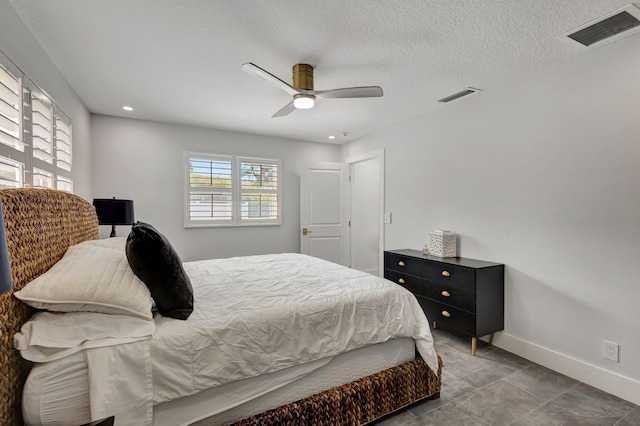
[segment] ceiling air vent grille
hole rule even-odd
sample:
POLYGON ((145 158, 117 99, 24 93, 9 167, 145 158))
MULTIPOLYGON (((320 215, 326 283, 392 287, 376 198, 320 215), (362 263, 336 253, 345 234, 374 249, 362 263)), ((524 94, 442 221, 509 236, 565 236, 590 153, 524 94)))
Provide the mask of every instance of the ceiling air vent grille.
POLYGON ((625 11, 576 32, 568 35, 568 37, 586 46, 588 46, 616 35, 640 25, 640 20, 625 11))
POLYGON ((480 89, 477 89, 469 87, 468 88, 443 98, 439 99, 438 102, 446 103, 474 93, 480 91, 480 89))
POLYGON ((640 31, 640 11, 632 5, 626 7, 609 14, 569 32, 563 35, 565 37, 579 44, 584 47, 588 47, 606 40, 611 41, 633 34, 640 31))

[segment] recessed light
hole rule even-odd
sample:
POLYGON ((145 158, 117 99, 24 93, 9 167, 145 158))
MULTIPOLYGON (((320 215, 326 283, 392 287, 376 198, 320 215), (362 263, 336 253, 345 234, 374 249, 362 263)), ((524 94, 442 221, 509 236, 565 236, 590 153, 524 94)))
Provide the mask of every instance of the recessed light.
POLYGON ((126 111, 133 111, 133 108, 129 106, 123 106, 122 109, 126 111))
POLYGON ((327 139, 331 139, 332 140, 336 138, 336 137, 332 135, 327 137, 329 138, 327 139))

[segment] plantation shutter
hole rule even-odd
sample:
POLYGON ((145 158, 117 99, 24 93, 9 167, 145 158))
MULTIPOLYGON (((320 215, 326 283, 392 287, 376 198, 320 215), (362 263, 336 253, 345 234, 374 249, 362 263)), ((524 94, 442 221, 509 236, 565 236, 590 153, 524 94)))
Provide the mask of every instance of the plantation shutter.
POLYGON ((39 91, 34 89, 31 93, 32 130, 31 128, 32 140, 33 158, 44 162, 48 164, 53 164, 53 106, 51 100, 39 91))
POLYGON ((22 178, 23 174, 23 164, 19 162, 0 156, 0 189, 9 188, 17 188, 23 186, 22 178))
POLYGON ((282 224, 281 209, 281 198, 282 184, 280 180, 281 161, 233 156, 201 154, 185 152, 186 185, 185 190, 185 214, 184 219, 185 227, 278 225, 282 224))
POLYGON ((233 204, 233 165, 232 158, 224 157, 202 156, 198 157, 189 157, 189 220, 198 221, 232 222, 234 213, 233 204))
POLYGON ((19 151, 24 152, 24 144, 21 139, 21 78, 12 73, 0 63, 0 143, 19 151))
POLYGON ((72 193, 73 191, 73 183, 71 179, 61 176, 57 176, 56 181, 56 189, 59 190, 72 193))
POLYGON ((22 139, 22 75, 4 55, 0 53, 0 189, 22 187, 24 177, 25 145, 22 139))
POLYGON ((55 189, 73 193, 73 182, 71 178, 72 162, 72 129, 71 120, 61 111, 54 104, 53 125, 54 154, 56 171, 55 184, 55 189))
POLYGON ((27 77, 0 51, 0 188, 29 186, 56 189, 72 192, 73 184, 71 177, 72 161, 72 144, 71 121, 40 88, 27 77))
POLYGON ((278 163, 274 161, 245 159, 240 159, 240 166, 241 182, 240 197, 241 201, 240 216, 241 222, 267 222, 278 220, 279 213, 278 192, 278 174, 279 170, 278 163))
POLYGON ((69 119, 59 112, 57 112, 54 116, 55 152, 56 166, 61 169, 70 172, 72 164, 72 131, 69 119))

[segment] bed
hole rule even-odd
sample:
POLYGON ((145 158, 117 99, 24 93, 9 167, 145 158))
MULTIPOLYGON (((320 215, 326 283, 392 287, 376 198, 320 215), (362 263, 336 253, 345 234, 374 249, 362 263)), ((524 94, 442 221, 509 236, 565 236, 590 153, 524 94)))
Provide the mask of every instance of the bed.
MULTIPOLYGON (((439 397, 442 365, 440 358, 430 368, 414 349, 411 358, 406 355, 407 341, 415 348, 413 340, 401 337, 378 343, 387 345, 379 358, 386 359, 393 353, 400 353, 389 368, 383 368, 374 362, 374 371, 370 371, 344 381, 344 369, 352 370, 376 358, 377 344, 367 344, 363 347, 349 347, 347 353, 306 362, 300 366, 284 365, 282 369, 268 370, 266 374, 285 376, 276 378, 278 392, 255 392, 255 398, 224 412, 205 417, 199 414, 190 420, 169 420, 172 413, 184 412, 183 400, 188 401, 186 412, 201 410, 212 404, 221 394, 209 393, 215 389, 198 392, 188 398, 170 399, 154 406, 154 424, 181 424, 221 424, 234 423, 239 425, 300 424, 365 424, 422 399, 439 397), (291 377, 304 377, 308 380, 292 380, 291 377), (309 382, 317 388, 309 388, 309 382)), ((31 316, 34 311, 11 295, 21 289, 28 283, 48 270, 61 259, 69 247, 98 238, 97 220, 93 206, 75 195, 44 189, 13 189, 0 191, 14 289, 0 297, 0 308, 2 335, 0 354, 2 365, 0 404, 0 423, 8 425, 24 424, 21 414, 22 391, 29 367, 14 348, 13 337, 31 316)), ((245 395, 248 389, 260 389, 250 376, 245 379, 223 383, 224 395, 245 395)), ((32 371, 41 371, 49 367, 68 376, 84 377, 87 365, 80 363, 62 366, 46 363, 35 367, 32 371)), ((218 263, 216 267, 229 268, 237 259, 218 263)), ((194 263, 190 273, 206 267, 194 263)), ((283 262, 293 262, 292 258, 282 255, 283 262)), ((268 264, 274 258, 268 257, 260 259, 268 264)), ((356 281, 366 278, 355 275, 350 276, 356 281)), ((357 274, 353 271, 340 273, 357 274)), ((314 264, 320 269, 323 264, 314 264)))

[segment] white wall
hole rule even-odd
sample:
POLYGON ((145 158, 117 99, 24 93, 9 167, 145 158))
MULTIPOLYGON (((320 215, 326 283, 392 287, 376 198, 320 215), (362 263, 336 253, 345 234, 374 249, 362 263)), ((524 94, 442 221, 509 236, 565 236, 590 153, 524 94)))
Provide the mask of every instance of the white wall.
POLYGON ((8 1, 0 1, 0 49, 33 81, 49 95, 53 98, 57 105, 71 118, 73 125, 73 167, 74 193, 88 200, 92 200, 91 187, 91 162, 90 119, 89 112, 72 90, 64 78, 11 6, 8 1))
MULTIPOLYGON (((299 232, 299 169, 302 163, 313 161, 336 161, 339 156, 339 147, 335 145, 280 139, 269 137, 98 115, 92 115, 91 126, 93 149, 93 192, 96 198, 121 198, 134 200, 136 220, 151 223, 167 236, 184 261, 256 254, 300 251, 299 232), (282 159, 283 195, 283 222, 282 226, 218 228, 183 228, 183 199, 184 195, 183 158, 184 151, 218 154, 233 154, 282 159)), ((127 236, 127 226, 120 226, 117 231, 119 236, 127 236)), ((107 236, 109 228, 102 226, 100 235, 107 236)))
POLYGON ((506 263, 505 331, 496 338, 497 345, 640 404, 640 54, 640 37, 636 36, 584 54, 571 62, 555 66, 522 80, 453 102, 439 109, 341 147, 342 158, 382 148, 386 148, 386 210, 393 212, 393 223, 386 226, 386 249, 422 248, 430 231, 442 227, 458 233, 460 256, 506 263), (601 358, 601 342, 604 338, 621 344, 619 364, 601 358))

